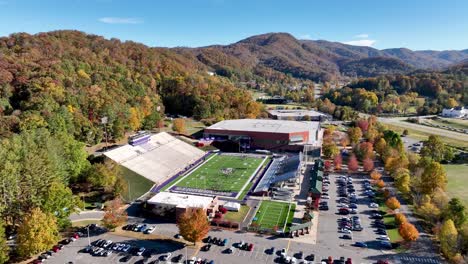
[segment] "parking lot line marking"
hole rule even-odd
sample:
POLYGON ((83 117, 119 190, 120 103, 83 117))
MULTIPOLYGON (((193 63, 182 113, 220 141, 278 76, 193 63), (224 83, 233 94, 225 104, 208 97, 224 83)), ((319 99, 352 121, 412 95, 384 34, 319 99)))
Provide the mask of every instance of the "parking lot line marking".
POLYGON ((288 244, 286 250, 287 253, 288 251, 290 246, 291 240, 288 240, 288 244))
POLYGON ((197 247, 194 253, 193 252, 192 258, 196 256, 199 252, 200 251, 200 247, 197 247))

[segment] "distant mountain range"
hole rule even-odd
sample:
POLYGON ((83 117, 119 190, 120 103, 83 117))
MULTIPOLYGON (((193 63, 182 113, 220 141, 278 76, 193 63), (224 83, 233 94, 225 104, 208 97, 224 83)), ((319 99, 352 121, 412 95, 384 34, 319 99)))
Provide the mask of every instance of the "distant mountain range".
POLYGON ((196 48, 175 48, 178 52, 186 54, 190 53, 195 55, 200 62, 212 68, 220 74, 240 74, 244 71, 249 71, 261 75, 273 75, 277 72, 291 75, 298 78, 305 78, 315 80, 327 80, 339 77, 369 77, 384 74, 407 73, 419 69, 440 70, 459 63, 468 59, 468 49, 462 50, 432 51, 434 50, 414 51, 404 48, 397 48, 380 50, 370 47, 348 45, 343 43, 320 40, 300 40, 287 33, 270 33, 253 36, 229 45, 219 45, 196 48))

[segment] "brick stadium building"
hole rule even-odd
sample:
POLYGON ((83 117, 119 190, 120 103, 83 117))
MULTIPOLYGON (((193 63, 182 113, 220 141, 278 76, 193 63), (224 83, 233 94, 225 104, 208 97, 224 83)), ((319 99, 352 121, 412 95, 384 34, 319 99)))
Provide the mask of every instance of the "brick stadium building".
POLYGON ((274 120, 264 119, 239 119, 237 120, 227 120, 219 122, 209 127, 205 128, 203 137, 213 139, 216 141, 232 141, 238 143, 241 149, 259 149, 273 151, 302 151, 305 145, 317 147, 321 147, 322 133, 319 122, 303 121, 274 120))

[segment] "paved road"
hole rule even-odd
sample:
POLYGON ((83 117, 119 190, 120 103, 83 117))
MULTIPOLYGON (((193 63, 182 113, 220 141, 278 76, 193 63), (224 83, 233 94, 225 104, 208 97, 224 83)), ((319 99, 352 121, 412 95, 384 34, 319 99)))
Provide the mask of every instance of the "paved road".
POLYGON ((94 211, 82 211, 78 213, 71 214, 69 218, 71 221, 72 222, 87 220, 100 220, 103 218, 104 212, 102 211, 96 211, 92 210, 94 211))

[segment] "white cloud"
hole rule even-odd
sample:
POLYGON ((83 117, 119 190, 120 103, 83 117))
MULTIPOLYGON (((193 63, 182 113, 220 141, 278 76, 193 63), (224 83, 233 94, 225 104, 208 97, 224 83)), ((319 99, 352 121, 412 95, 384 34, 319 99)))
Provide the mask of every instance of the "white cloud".
POLYGON ((343 42, 345 44, 357 46, 373 46, 376 42, 376 40, 366 39, 363 39, 359 40, 355 40, 351 41, 343 42))
POLYGON ((354 36, 354 38, 366 39, 369 38, 369 35, 364 33, 363 34, 359 34, 354 36))
POLYGON ((132 18, 114 17, 101 17, 103 18, 99 18, 99 21, 103 23, 110 24, 140 24, 144 21, 138 18, 132 18))
POLYGON ((310 34, 306 34, 299 36, 299 39, 305 39, 309 40, 313 38, 312 37, 310 34))

